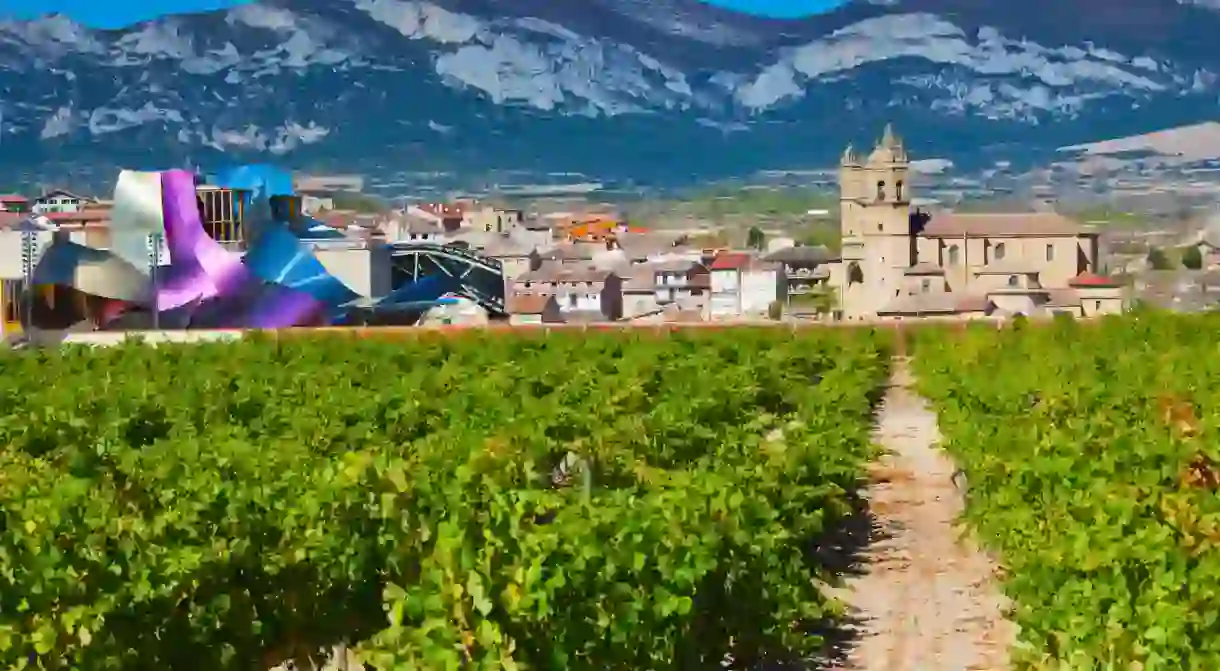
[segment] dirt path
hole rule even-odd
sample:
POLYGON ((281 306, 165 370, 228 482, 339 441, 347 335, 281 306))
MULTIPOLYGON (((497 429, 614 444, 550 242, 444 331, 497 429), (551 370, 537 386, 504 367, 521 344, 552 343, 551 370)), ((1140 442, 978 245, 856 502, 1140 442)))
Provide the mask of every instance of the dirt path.
POLYGON ((897 360, 891 384, 880 409, 876 440, 890 452, 873 467, 873 482, 865 492, 876 525, 874 542, 864 550, 859 574, 848 578, 846 587, 837 593, 848 603, 857 622, 855 639, 843 668, 858 671, 1007 671, 1008 653, 1016 628, 1003 619, 1004 599, 992 577, 995 563, 960 535, 954 523, 962 507, 962 495, 953 482, 954 465, 935 445, 939 438, 935 415, 910 388, 910 372, 905 360, 897 360))

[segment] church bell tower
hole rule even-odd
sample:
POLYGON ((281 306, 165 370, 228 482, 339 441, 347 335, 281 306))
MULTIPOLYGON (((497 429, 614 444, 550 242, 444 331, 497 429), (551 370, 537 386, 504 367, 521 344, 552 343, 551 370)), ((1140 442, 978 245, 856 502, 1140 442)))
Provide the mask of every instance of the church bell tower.
POLYGON ((909 182, 910 160, 902 140, 888 124, 880 140, 863 161, 849 145, 840 162, 840 184, 842 257, 845 268, 843 306, 846 314, 865 315, 876 311, 894 297, 902 282, 904 270, 916 263, 916 241, 912 231, 909 182))

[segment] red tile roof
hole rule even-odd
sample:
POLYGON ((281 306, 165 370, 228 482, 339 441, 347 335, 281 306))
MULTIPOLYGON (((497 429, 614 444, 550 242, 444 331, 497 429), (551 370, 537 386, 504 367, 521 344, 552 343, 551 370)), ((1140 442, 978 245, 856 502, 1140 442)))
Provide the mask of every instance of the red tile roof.
POLYGON ((28 203, 31 199, 17 194, 0 194, 0 202, 23 203, 28 203))
POLYGON ((1105 288, 1121 286, 1121 283, 1113 278, 1100 276, 1088 271, 1087 270, 1069 281, 1069 286, 1076 287, 1096 287, 1105 288))
POLYGON ((110 210, 84 210, 80 212, 46 212, 44 216, 49 221, 60 223, 99 222, 109 220, 110 216, 110 210))
POLYGON ((456 204, 438 203, 424 203, 419 205, 418 208, 438 217, 447 218, 459 217, 463 216, 464 208, 460 205, 456 204))
POLYGON ((67 223, 100 222, 108 220, 110 215, 110 210, 105 210, 93 209, 74 212, 52 212, 42 215, 51 222, 62 223, 67 223))
POLYGON ((749 266, 752 258, 751 254, 740 252, 725 252, 716 256, 709 268, 711 270, 742 270, 749 266))

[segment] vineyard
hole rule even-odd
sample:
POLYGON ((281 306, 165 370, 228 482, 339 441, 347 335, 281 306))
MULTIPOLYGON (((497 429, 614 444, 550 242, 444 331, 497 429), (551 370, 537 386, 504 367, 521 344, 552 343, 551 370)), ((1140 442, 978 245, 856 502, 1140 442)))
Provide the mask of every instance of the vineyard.
MULTIPOLYGON (((321 337, 214 344, 0 352, 0 667, 70 669, 265 669, 323 646, 348 642, 363 662, 377 669, 711 669, 729 656, 738 666, 820 654, 819 626, 841 610, 819 592, 814 579, 834 580, 814 549, 821 538, 852 513, 852 495, 873 452, 869 439, 872 411, 889 370, 889 339, 864 330, 733 329, 668 335, 600 332, 439 336, 382 342, 321 337)), ((1154 616, 1129 615, 1146 628, 1135 640, 1203 660, 1208 624, 1191 619, 1179 583, 1199 556, 1175 544, 1169 530, 1094 558, 1100 571, 1138 551, 1159 584, 1154 616)), ((1196 395, 1210 364, 1180 355, 1177 366, 1127 369, 1196 395)), ((1129 389, 1110 378, 1089 397, 1063 384, 1045 418, 1078 402, 1122 403, 1129 389)), ((993 513, 1031 534, 1038 529, 996 471, 993 513)), ((1087 430, 1094 441, 1127 428, 1119 416, 1102 426, 1061 425, 1058 445, 1087 430)), ((1207 438, 1158 439, 1159 451, 1207 438)), ((997 469, 976 450, 972 467, 997 469)), ((1172 501, 1203 506, 1189 491, 1172 501)), ((1055 580, 1055 569, 1040 568, 1036 580, 1055 580)), ((1098 530, 1082 523, 1054 534, 1098 530)), ((1122 346, 1134 351, 1143 346, 1125 334, 1122 346)), ((979 398, 1007 393, 982 385, 979 398)), ((1127 463, 1127 454, 1096 465, 1127 463)), ((1005 444, 1016 455, 1030 448, 1005 444)))
POLYGON ((1217 316, 1140 314, 1088 324, 1069 321, 1001 330, 986 326, 961 333, 939 330, 920 333, 913 346, 922 393, 934 403, 948 450, 969 476, 968 516, 979 537, 1003 558, 1021 640, 1013 656, 1018 668, 1077 669, 1220 669, 1220 450, 1220 351, 1217 316))

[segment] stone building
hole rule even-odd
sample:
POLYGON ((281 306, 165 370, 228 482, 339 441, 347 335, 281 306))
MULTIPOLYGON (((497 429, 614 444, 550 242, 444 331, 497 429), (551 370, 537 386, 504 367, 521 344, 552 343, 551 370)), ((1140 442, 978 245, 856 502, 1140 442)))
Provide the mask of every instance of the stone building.
POLYGON ((1098 234, 1056 213, 974 214, 923 211, 912 207, 910 158, 900 138, 887 126, 883 137, 870 154, 862 158, 849 146, 842 156, 840 174, 842 257, 826 264, 843 318, 850 320, 931 316, 967 318, 981 316, 1022 314, 1032 316, 1062 312, 1080 316, 1123 311, 1125 302, 1122 286, 1096 274, 1099 264, 1098 234))

